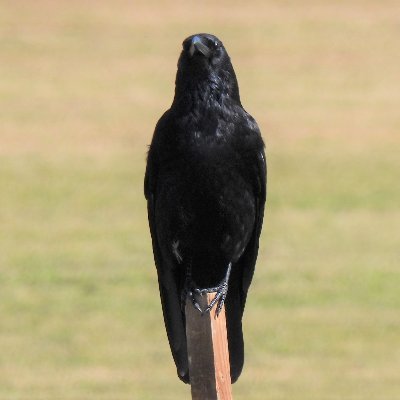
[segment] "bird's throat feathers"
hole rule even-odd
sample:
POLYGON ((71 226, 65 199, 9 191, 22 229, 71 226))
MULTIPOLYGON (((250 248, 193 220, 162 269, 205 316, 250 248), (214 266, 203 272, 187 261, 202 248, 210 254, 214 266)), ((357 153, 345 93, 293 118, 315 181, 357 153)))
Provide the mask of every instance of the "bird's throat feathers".
POLYGON ((212 72, 208 74, 196 73, 198 74, 188 74, 178 69, 176 80, 175 95, 172 106, 186 112, 197 109, 207 109, 216 107, 219 108, 223 107, 228 108, 233 105, 240 105, 239 89, 234 72, 220 71, 220 73, 212 72))

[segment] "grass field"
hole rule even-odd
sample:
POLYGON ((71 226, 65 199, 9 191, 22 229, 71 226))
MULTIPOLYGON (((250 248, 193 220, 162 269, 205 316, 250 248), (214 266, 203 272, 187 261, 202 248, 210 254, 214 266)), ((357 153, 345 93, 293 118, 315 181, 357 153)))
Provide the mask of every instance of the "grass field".
POLYGON ((400 400, 400 206, 400 24, 400 8, 397 1, 258 1, 238 2, 84 1, 0 1, 0 399, 188 399, 189 388, 178 381, 164 330, 142 188, 146 152, 156 121, 172 100, 177 58, 183 38, 200 31, 213 32, 225 42, 239 78, 243 105, 259 121, 266 143, 269 162, 269 196, 259 260, 245 315, 246 362, 244 372, 234 388, 235 399, 320 400, 400 400))

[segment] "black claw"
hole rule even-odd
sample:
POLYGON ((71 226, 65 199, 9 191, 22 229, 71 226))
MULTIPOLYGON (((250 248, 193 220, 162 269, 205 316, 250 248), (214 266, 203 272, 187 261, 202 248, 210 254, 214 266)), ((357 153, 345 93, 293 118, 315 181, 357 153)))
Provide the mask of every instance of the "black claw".
POLYGON ((216 315, 218 317, 220 313, 224 304, 227 294, 228 288, 228 284, 231 268, 231 262, 228 267, 227 273, 225 277, 219 286, 215 288, 210 289, 206 289, 212 292, 216 292, 216 294, 214 298, 210 303, 205 311, 206 312, 210 312, 213 307, 217 304, 216 315))
POLYGON ((212 308, 216 305, 217 305, 216 314, 218 317, 220 313, 224 304, 226 298, 228 287, 227 283, 223 282, 219 288, 217 288, 216 292, 217 292, 214 298, 210 303, 205 311, 206 312, 210 312, 212 308))
POLYGON ((211 311, 211 310, 217 302, 220 299, 221 295, 220 293, 217 293, 214 298, 210 303, 207 308, 206 311, 207 312, 211 311))
POLYGON ((196 299, 195 294, 195 293, 199 293, 197 289, 192 289, 184 288, 183 292, 182 293, 181 304, 182 312, 185 312, 185 308, 187 299, 188 296, 190 298, 191 302, 195 309, 197 309, 200 313, 204 313, 196 299))
POLYGON ((193 306, 201 313, 203 313, 203 311, 200 306, 196 300, 194 295, 193 292, 189 292, 191 293, 189 294, 191 298, 193 306))
POLYGON ((219 316, 220 313, 224 304, 226 297, 226 295, 222 296, 222 297, 221 301, 219 301, 216 312, 216 316, 219 316))
POLYGON ((186 284, 184 289, 182 293, 182 309, 184 312, 187 297, 189 296, 194 307, 203 315, 211 310, 217 303, 216 316, 219 316, 223 306, 226 299, 228 288, 228 284, 231 268, 231 264, 230 262, 226 275, 222 281, 219 286, 211 288, 196 288, 194 282, 190 280, 190 275, 186 279, 186 284), (213 293, 216 292, 215 296, 206 309, 203 311, 200 306, 195 297, 195 294, 202 296, 207 293, 213 293))

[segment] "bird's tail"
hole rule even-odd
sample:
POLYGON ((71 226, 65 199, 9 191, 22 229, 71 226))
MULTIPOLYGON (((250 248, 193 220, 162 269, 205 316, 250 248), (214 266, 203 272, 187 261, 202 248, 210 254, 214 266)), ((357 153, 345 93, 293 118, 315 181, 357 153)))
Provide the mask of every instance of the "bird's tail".
POLYGON ((242 328, 242 306, 241 291, 238 285, 238 281, 235 276, 231 276, 227 297, 225 302, 225 306, 227 326, 228 346, 229 350, 231 379, 232 383, 236 382, 240 375, 241 374, 244 362, 244 344, 242 328))
POLYGON ((189 374, 187 348, 184 315, 181 309, 181 300, 179 295, 180 291, 177 286, 177 280, 170 271, 164 271, 161 280, 159 274, 159 284, 160 294, 164 318, 168 338, 171 350, 177 369, 178 377, 185 383, 189 383, 189 374))

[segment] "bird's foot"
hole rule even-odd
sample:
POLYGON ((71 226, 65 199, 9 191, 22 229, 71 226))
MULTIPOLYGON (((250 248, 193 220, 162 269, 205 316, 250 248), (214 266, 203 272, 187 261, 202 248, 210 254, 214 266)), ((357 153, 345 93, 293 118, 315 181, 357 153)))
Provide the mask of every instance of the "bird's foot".
MULTIPOLYGON (((227 272, 225 277, 217 287, 200 289, 196 288, 195 292, 201 295, 208 293, 216 293, 215 296, 208 306, 204 311, 201 311, 201 308, 194 306, 203 313, 210 312, 215 305, 217 306, 216 311, 216 317, 220 314, 226 298, 228 290, 228 283, 231 270, 231 263, 229 263, 227 272)), ((197 302, 195 303, 199 306, 197 302)))
POLYGON ((185 285, 184 289, 181 296, 181 306, 183 313, 185 310, 186 303, 188 296, 192 303, 192 304, 199 312, 203 314, 203 311, 200 306, 196 298, 197 290, 199 289, 195 289, 195 286, 193 282, 190 282, 190 284, 185 285))

